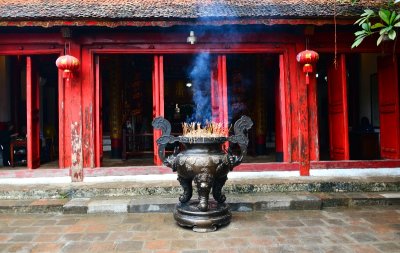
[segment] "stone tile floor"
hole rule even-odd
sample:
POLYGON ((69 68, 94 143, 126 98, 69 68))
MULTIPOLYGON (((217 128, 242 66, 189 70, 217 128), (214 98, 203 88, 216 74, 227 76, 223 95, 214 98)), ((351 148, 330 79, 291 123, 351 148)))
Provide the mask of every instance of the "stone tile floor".
POLYGON ((231 224, 212 233, 195 233, 190 230, 181 228, 176 225, 171 213, 119 214, 90 214, 78 215, 46 214, 0 214, 0 252, 102 252, 117 252, 170 253, 174 252, 191 253, 202 253, 225 252, 229 253, 272 252, 282 253, 287 252, 319 252, 323 253, 334 252, 345 253, 349 252, 362 253, 387 252, 391 253, 400 252, 400 206, 379 206, 343 209, 270 211, 264 212, 248 212, 244 213, 234 212, 231 224))

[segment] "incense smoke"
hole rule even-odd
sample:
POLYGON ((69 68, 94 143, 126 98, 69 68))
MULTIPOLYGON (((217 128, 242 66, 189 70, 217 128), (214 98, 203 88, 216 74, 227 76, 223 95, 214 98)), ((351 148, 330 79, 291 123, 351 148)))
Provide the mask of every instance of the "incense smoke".
MULTIPOLYGON (((191 65, 188 70, 188 75, 192 83, 193 101, 195 105, 192 116, 187 118, 185 122, 199 122, 203 124, 212 121, 211 102, 211 62, 212 56, 208 53, 201 53, 196 55, 191 65)), ((197 0, 202 3, 197 5, 197 10, 202 15, 197 19, 204 21, 210 20, 218 16, 222 13, 227 14, 227 9, 231 18, 237 17, 236 9, 228 8, 229 6, 223 0, 205 5, 203 1, 197 0)), ((236 43, 240 43, 242 39, 237 30, 237 26, 228 25, 222 26, 224 27, 210 29, 205 27, 197 27, 194 29, 196 34, 199 38, 215 33, 223 34, 221 42, 226 41, 233 41, 236 43)), ((232 108, 232 106, 228 106, 229 113, 228 120, 231 121, 233 115, 232 110, 236 110, 238 108, 232 108)), ((228 96, 228 104, 230 99, 228 96)))
POLYGON ((210 95, 211 87, 211 77, 210 73, 211 63, 211 57, 209 53, 201 53, 196 55, 194 60, 192 64, 188 70, 188 75, 192 82, 193 99, 195 106, 192 116, 186 122, 193 122, 195 121, 204 124, 207 122, 211 122, 211 99, 210 95))

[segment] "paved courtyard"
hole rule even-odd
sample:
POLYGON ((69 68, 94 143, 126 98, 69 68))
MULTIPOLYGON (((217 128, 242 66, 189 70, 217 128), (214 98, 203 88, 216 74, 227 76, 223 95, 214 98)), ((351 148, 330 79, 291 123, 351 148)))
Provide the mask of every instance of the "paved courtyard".
POLYGON ((92 215, 88 214, 80 215, 44 214, 0 214, 0 252, 7 252, 139 252, 148 253, 152 252, 163 253, 182 252, 186 253, 239 252, 341 252, 371 253, 376 252, 400 252, 400 206, 385 207, 381 206, 345 209, 335 209, 296 211, 292 210, 280 211, 233 213, 232 223, 228 226, 211 233, 195 233, 190 230, 181 228, 176 225, 171 213, 153 214, 116 214, 110 215, 102 214, 92 215))

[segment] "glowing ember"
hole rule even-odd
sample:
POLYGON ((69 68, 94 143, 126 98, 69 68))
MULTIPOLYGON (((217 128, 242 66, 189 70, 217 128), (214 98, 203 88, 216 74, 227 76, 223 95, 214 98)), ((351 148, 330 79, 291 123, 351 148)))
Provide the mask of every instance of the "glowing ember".
POLYGON ((214 122, 208 123, 203 127, 202 127, 200 123, 196 122, 191 122, 193 123, 182 123, 183 132, 183 136, 188 137, 223 137, 228 136, 229 132, 229 128, 223 126, 223 124, 214 122))

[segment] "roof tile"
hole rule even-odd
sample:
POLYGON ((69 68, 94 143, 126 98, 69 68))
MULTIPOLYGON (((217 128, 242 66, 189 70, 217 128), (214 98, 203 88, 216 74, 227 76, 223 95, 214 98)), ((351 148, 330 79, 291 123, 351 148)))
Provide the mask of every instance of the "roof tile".
MULTIPOLYGON (((101 0, 103 1, 94 0, 0 0, 0 20, 14 20, 65 19, 129 19, 133 20, 160 19, 203 19, 226 18, 253 18, 262 17, 266 18, 332 16, 334 7, 333 0, 101 0)), ((337 4, 337 13, 341 16, 351 16, 361 11, 362 6, 375 6, 387 2, 387 0, 362 0, 360 5, 351 6, 347 4, 337 4)))

